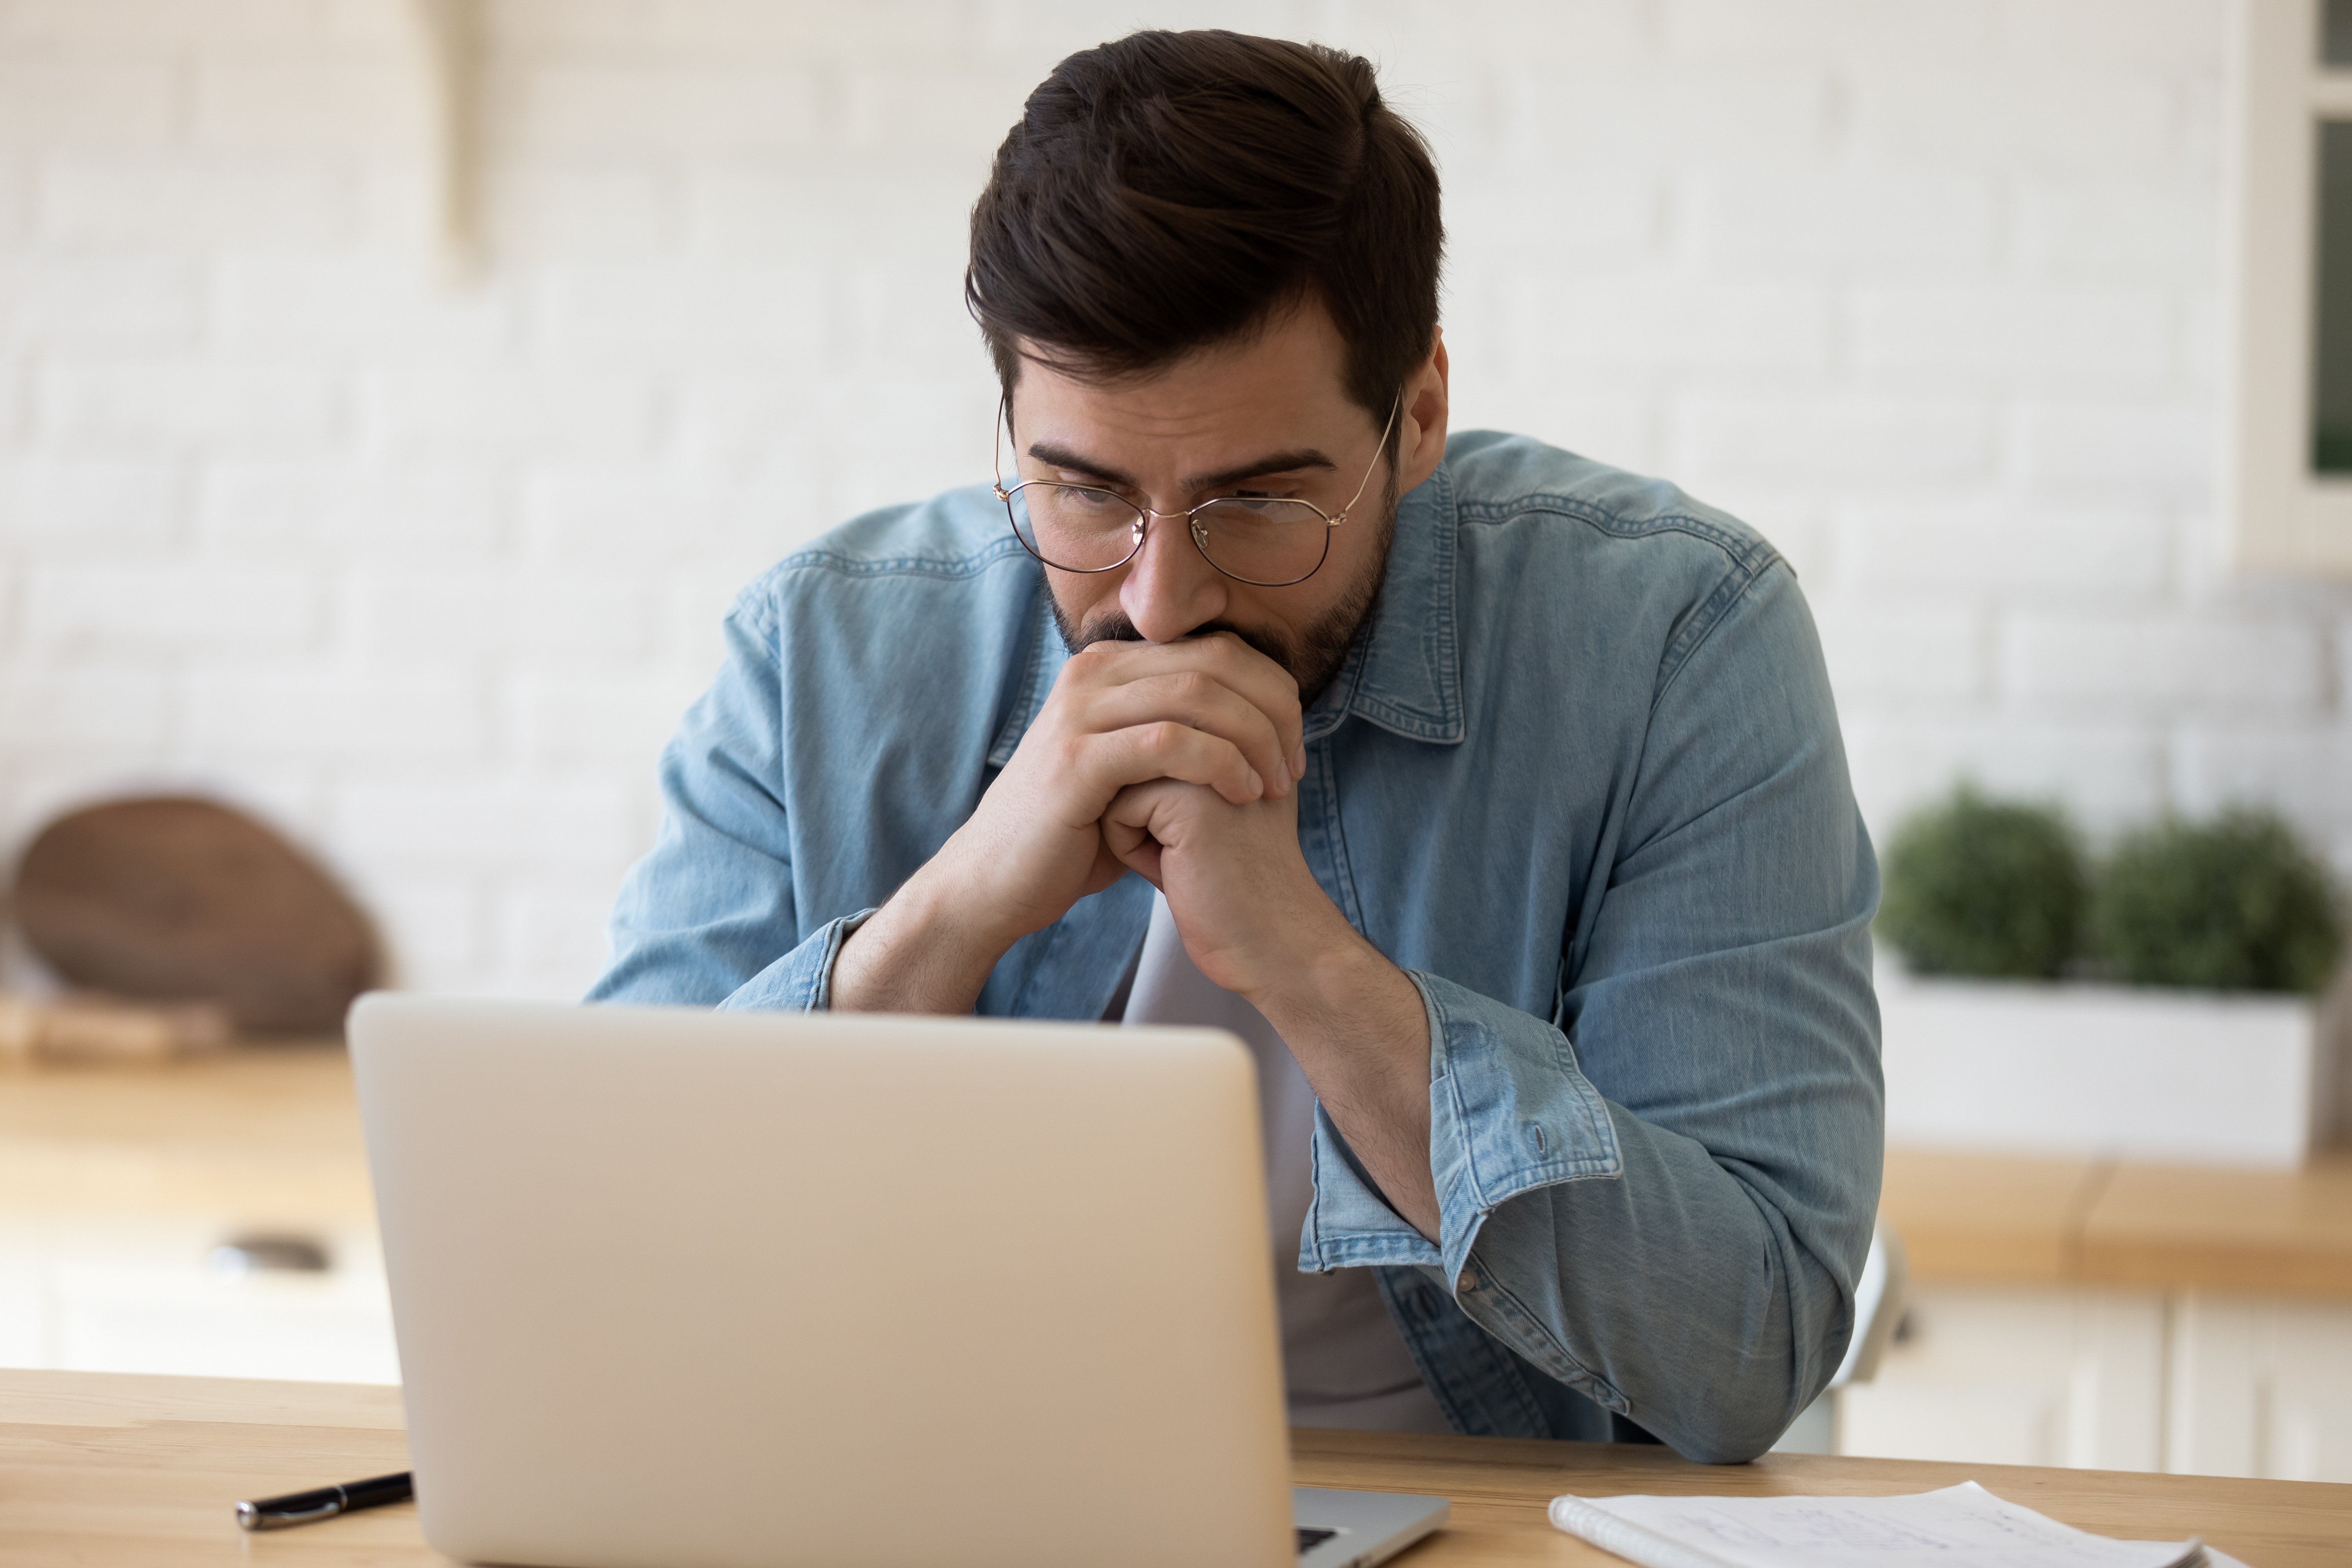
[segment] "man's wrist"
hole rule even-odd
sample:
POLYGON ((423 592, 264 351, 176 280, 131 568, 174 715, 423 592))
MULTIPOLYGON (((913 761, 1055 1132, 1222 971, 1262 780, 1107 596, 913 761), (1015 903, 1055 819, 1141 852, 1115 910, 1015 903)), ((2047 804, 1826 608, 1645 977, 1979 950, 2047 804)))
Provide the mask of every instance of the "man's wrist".
POLYGON ((1286 955, 1286 962, 1269 967, 1270 982, 1247 998, 1289 1040, 1304 1043, 1332 1034, 1358 1038, 1424 1031, 1418 990, 1408 976, 1333 910, 1318 941, 1286 955), (1409 993, 1412 1005, 1409 1030, 1402 1028, 1398 1012, 1409 993))
POLYGON ((951 868, 937 858, 919 870, 856 931, 848 935, 835 959, 832 1005, 839 1011, 963 1014, 971 1012, 990 973, 1021 932, 992 931, 982 912, 982 902, 961 893, 951 868))

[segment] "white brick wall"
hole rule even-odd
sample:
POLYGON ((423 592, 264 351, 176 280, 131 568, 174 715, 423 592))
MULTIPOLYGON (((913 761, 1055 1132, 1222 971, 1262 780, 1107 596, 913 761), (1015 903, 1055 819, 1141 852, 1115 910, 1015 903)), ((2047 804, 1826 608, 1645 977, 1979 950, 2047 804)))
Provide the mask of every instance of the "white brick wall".
POLYGON ((1444 163, 1453 240, 1447 310, 1462 423, 1501 425, 1681 480, 1772 532, 1800 566, 1820 615, 1865 807, 1877 828, 1958 774, 2066 799, 2093 827, 2246 797, 2277 802, 2352 868, 2352 587, 2239 581, 2218 566, 2212 518, 2220 352, 2221 0, 1535 0, 1135 5, 1044 0, 491 0, 485 144, 486 271, 446 287, 421 237, 420 101, 397 0, 0 0, 0 843, 89 793, 168 784, 225 790, 317 843, 383 918, 406 979, 434 987, 570 994, 597 967, 601 908, 653 828, 652 754, 717 658, 716 620, 736 585, 801 539, 856 510, 981 477, 992 395, 958 293, 965 216, 1001 132, 1054 58, 1145 19, 1320 36, 1374 54, 1444 163))

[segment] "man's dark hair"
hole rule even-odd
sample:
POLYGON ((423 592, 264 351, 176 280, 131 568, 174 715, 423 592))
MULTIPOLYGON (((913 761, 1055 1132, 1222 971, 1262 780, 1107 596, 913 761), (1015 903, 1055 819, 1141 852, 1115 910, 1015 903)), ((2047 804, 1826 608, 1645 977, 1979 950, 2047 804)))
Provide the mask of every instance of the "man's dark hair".
POLYGON ((1443 237, 1437 174, 1422 136, 1383 103, 1370 63, 1335 48, 1216 31, 1141 31, 1066 58, 1030 95, 974 209, 965 292, 1008 395, 1020 374, 1023 339, 1039 361, 1068 374, 1109 380, 1159 370, 1195 349, 1240 336, 1307 298, 1320 300, 1347 345, 1346 393, 1381 419, 1433 343, 1443 237))

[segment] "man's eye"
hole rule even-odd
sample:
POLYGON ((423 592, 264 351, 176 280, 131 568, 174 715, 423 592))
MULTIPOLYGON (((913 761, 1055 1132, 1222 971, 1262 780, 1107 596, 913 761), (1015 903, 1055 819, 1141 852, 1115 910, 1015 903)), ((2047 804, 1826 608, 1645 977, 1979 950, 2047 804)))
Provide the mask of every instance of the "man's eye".
POLYGON ((1245 491, 1217 499, 1217 504, 1223 508, 1260 514, 1286 512, 1296 505, 1295 498, 1262 491, 1245 491))

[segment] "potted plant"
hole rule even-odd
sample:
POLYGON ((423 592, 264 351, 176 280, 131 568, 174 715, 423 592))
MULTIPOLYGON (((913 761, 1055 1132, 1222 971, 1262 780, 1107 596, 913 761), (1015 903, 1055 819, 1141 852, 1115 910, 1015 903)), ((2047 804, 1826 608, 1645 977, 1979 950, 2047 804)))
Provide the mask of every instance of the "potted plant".
POLYGON ((2095 868, 2063 816, 2052 808, 1989 800, 1965 785, 1948 803, 1910 818, 1888 843, 1880 935, 1900 960, 1881 967, 1890 1142, 2032 1152, 2281 1166, 2295 1164, 2338 1132, 2347 1041, 2325 1028, 2317 996, 2337 967, 2344 942, 2343 904, 2320 864, 2274 814, 2238 808, 2204 823, 2168 821, 2130 834, 2095 868))

